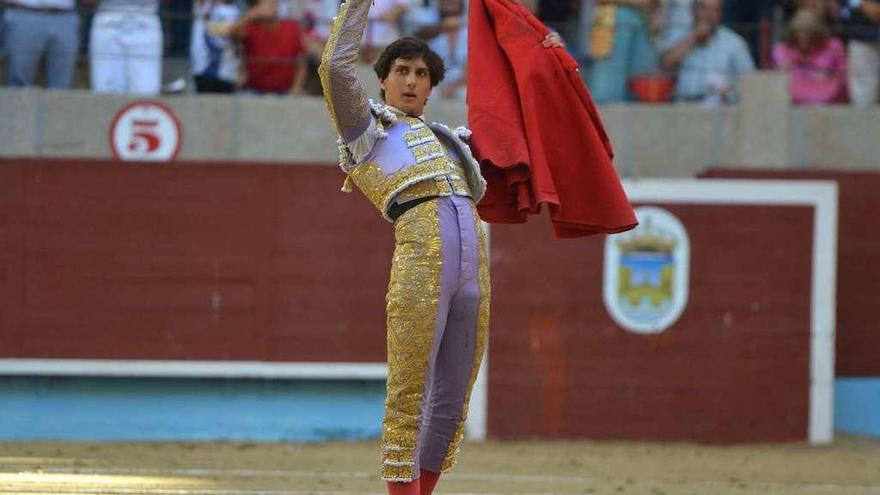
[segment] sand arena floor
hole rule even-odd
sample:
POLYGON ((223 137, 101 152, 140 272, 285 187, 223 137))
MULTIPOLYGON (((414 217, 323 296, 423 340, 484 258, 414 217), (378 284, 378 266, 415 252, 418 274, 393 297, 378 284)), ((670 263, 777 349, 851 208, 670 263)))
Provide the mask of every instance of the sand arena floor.
MULTIPOLYGON (((595 442, 494 442, 464 445, 456 471, 441 479, 436 494, 566 494, 669 495, 824 494, 833 495, 880 494, 880 441, 842 437, 829 446, 813 447, 801 444, 722 447, 686 444, 595 442)), ((0 494, 218 495, 384 494, 383 484, 376 478, 378 450, 375 442, 304 444, 211 443, 117 443, 1 442, 0 447, 0 494)))

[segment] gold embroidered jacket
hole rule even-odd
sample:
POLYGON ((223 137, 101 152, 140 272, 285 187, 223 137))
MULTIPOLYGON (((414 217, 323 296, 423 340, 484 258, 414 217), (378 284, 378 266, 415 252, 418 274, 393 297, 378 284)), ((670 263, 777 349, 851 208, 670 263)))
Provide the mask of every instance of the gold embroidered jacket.
POLYGON ((450 195, 471 196, 477 203, 485 193, 486 184, 479 171, 479 167, 464 139, 469 138, 469 131, 462 127, 452 130, 441 124, 427 124, 421 116, 409 116, 395 108, 368 100, 357 76, 356 66, 360 44, 368 18, 371 0, 348 0, 340 7, 323 54, 319 72, 329 113, 339 135, 340 165, 352 181, 379 210, 387 220, 391 204, 434 195, 450 195))

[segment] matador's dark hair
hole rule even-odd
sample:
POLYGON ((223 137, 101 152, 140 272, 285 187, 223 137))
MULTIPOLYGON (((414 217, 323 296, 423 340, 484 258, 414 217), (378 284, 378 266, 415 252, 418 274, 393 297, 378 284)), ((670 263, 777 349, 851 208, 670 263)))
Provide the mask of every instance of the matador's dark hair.
MULTIPOLYGON (((413 60, 421 57, 425 62, 428 68, 432 87, 436 87, 443 79, 445 75, 445 66, 442 58, 423 41, 417 38, 408 37, 397 40, 387 46, 373 66, 375 73, 380 80, 387 78, 393 63, 397 59, 413 60)), ((380 96, 384 101, 385 97, 384 90, 380 90, 380 96)))

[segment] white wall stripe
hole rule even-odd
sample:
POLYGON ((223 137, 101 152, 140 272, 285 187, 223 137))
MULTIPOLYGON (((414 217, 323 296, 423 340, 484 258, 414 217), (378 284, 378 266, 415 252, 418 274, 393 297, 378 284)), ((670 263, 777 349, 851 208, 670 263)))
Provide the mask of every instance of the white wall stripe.
MULTIPOLYGON (((480 366, 477 378, 474 384, 470 401, 468 418, 465 427, 465 436, 468 440, 477 441, 482 441, 486 439, 488 426, 488 409, 489 405, 488 394, 488 379, 489 343, 487 342, 484 356, 480 366)), ((488 246, 489 263, 491 267, 491 226, 487 223, 482 221, 482 226, 486 235, 488 246)))
POLYGON ((0 360, 0 375, 22 375, 35 376, 58 375, 118 377, 158 377, 181 378, 189 377, 228 378, 267 378, 384 380, 387 376, 387 365, 383 363, 322 363, 242 361, 202 361, 146 360, 80 359, 29 359, 5 358, 0 360))

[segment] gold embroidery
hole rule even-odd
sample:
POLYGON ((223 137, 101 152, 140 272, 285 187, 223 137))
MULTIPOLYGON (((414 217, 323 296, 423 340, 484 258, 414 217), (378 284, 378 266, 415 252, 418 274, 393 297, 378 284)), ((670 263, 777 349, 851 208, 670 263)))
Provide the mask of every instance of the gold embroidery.
POLYGON ((428 126, 423 126, 418 129, 412 129, 404 133, 404 137, 407 147, 411 148, 417 145, 438 141, 432 130, 428 126))
POLYGON ((466 173, 464 168, 458 156, 458 154, 451 150, 450 151, 450 147, 441 141, 442 145, 447 157, 449 158, 450 164, 453 169, 453 173, 454 173, 460 177, 466 177, 466 173))
POLYGON ((382 478, 389 481, 410 481, 413 477, 415 449, 419 428, 420 410, 423 399, 424 384, 435 330, 442 262, 440 223, 437 201, 427 201, 405 212, 395 224, 395 249, 387 298, 387 334, 388 368, 387 393, 382 432, 383 457, 382 478))
POLYGON ((380 188, 386 177, 380 166, 374 162, 366 162, 353 169, 349 174, 352 180, 367 197, 370 201, 379 206, 374 198, 381 193, 380 188))
POLYGON ((413 200, 433 196, 448 196, 453 195, 471 197, 466 181, 462 179, 449 177, 448 181, 446 176, 439 176, 432 179, 427 179, 419 182, 408 187, 395 196, 397 203, 402 203, 413 200))
POLYGON ((464 431, 472 389, 480 367, 488 338, 490 314, 491 285, 488 260, 488 240, 475 206, 471 205, 477 237, 479 244, 479 256, 478 279, 480 290, 480 295, 477 324, 475 352, 470 379, 465 393, 463 414, 452 440, 447 450, 446 456, 441 468, 443 472, 449 471, 455 463, 464 431))
MULTIPOLYGON (((408 194, 402 201, 434 195, 450 195, 449 186, 431 186, 420 183, 427 179, 449 174, 452 182, 452 194, 473 197, 466 181, 466 173, 463 167, 436 137, 431 129, 423 125, 421 130, 415 131, 410 130, 405 133, 404 140, 408 139, 411 133, 414 140, 429 135, 435 137, 429 142, 414 146, 411 151, 418 162, 386 176, 378 163, 368 162, 355 167, 350 173, 351 179, 387 220, 387 212, 392 200, 404 191, 416 185, 420 188, 408 194)), ((422 122, 411 117, 405 117, 407 124, 411 120, 422 122)))
POLYGON ((409 166, 387 176, 383 172, 378 164, 374 162, 363 163, 352 170, 350 176, 354 182, 364 194, 380 211, 387 219, 387 209, 394 197, 405 188, 422 180, 444 174, 448 171, 448 163, 444 156, 435 159, 409 166))
POLYGON ((406 115, 401 118, 412 130, 418 130, 422 128, 428 126, 422 120, 416 117, 406 115))
POLYGON ((469 187, 466 180, 459 178, 455 178, 452 182, 453 190, 456 195, 461 196, 472 197, 469 187))
POLYGON ((440 143, 436 139, 434 141, 414 147, 412 151, 417 163, 421 163, 441 156, 445 157, 446 153, 440 143))
POLYGON ((452 161, 449 164, 450 173, 460 178, 466 178, 466 173, 464 169, 459 162, 452 161))
POLYGON ((431 179, 427 179, 419 182, 408 187, 399 193, 396 197, 396 201, 400 203, 431 196, 450 196, 453 192, 452 188, 446 180, 444 176, 441 175, 442 181, 431 179))

